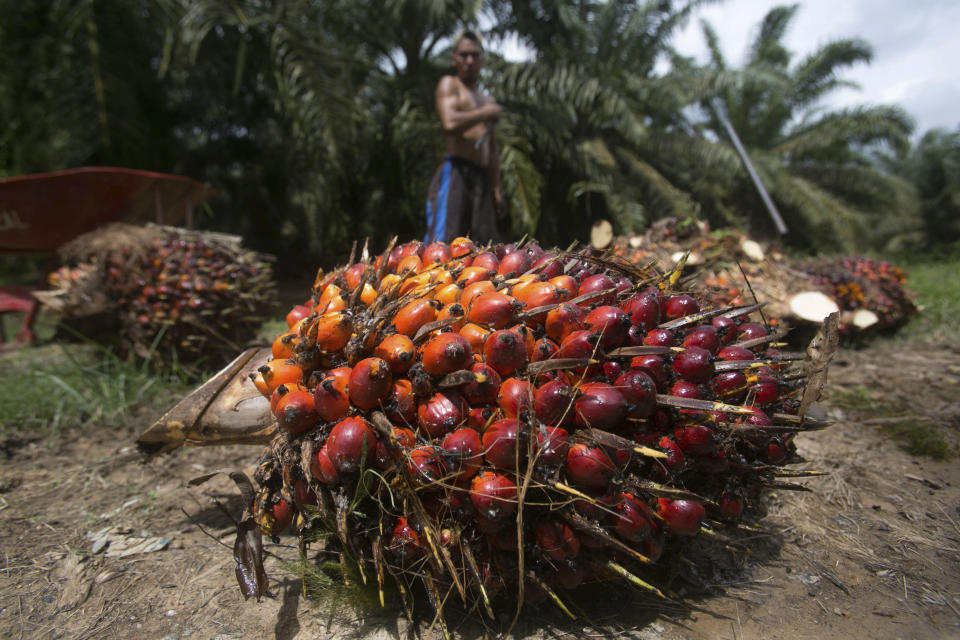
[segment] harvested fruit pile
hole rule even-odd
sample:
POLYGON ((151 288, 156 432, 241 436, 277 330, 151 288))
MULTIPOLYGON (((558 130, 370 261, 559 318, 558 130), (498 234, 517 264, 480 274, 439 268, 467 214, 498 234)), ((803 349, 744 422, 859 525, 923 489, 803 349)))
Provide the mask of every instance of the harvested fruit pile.
POLYGON ((804 414, 819 390, 835 337, 828 337, 805 357, 776 349, 780 337, 752 318, 758 305, 704 309, 693 296, 672 289, 679 274, 640 270, 626 262, 542 249, 536 243, 479 248, 463 237, 449 245, 413 242, 317 278, 311 299, 286 316, 290 329, 273 342, 273 359, 249 375, 271 405, 280 431, 259 460, 235 551, 242 590, 259 598, 266 588, 259 533, 275 536, 292 526, 303 544, 323 533, 344 564, 381 587, 392 580, 409 615, 417 593, 426 593, 442 626, 444 602, 455 600, 496 620, 496 610, 548 598, 569 614, 564 592, 586 582, 617 580, 668 598, 654 583, 653 564, 692 536, 735 548, 738 532, 758 530, 744 518, 757 513, 766 487, 799 488, 783 478, 817 474, 782 467, 799 461, 793 441, 795 432, 826 426, 804 414))
POLYGON ((59 252, 66 264, 48 276, 52 290, 40 293, 41 302, 59 313, 68 325, 83 326, 83 318, 96 318, 98 326, 111 326, 111 330, 98 336, 124 352, 134 352, 140 357, 166 358, 174 351, 181 362, 209 358, 219 361, 236 353, 243 343, 253 338, 275 303, 275 292, 268 257, 242 248, 239 237, 154 225, 141 227, 118 223, 74 239, 59 252))
POLYGON ((767 303, 763 316, 772 324, 819 321, 830 307, 841 312, 840 332, 845 333, 888 330, 901 326, 916 312, 913 296, 905 287, 906 276, 902 270, 890 263, 862 256, 826 257, 798 262, 769 247, 765 249, 742 234, 729 230, 711 231, 703 222, 671 219, 657 221, 645 235, 618 239, 613 248, 614 254, 634 264, 645 264, 655 260, 670 266, 686 255, 686 268, 699 271, 690 284, 692 292, 707 303, 715 305, 736 305, 755 300, 753 295, 767 303), (818 300, 811 292, 822 294, 818 300), (825 305, 823 295, 830 300, 825 305))
MULTIPOLYGON (((835 299, 841 309, 851 311, 863 309, 875 313, 878 320, 874 328, 881 330, 893 329, 902 325, 918 311, 913 296, 905 287, 907 277, 903 270, 891 263, 863 256, 845 256, 841 257, 823 257, 803 263, 798 267, 808 274, 820 289, 835 299)), ((841 331, 846 328, 841 324, 841 331)))

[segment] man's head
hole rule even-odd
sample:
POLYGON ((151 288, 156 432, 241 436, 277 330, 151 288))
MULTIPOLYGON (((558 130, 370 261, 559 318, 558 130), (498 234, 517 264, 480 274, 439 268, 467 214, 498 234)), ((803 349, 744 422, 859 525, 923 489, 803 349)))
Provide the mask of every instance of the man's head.
POLYGON ((475 32, 467 30, 461 33, 454 41, 453 56, 453 63, 459 78, 470 85, 475 82, 483 65, 483 48, 479 37, 475 32))

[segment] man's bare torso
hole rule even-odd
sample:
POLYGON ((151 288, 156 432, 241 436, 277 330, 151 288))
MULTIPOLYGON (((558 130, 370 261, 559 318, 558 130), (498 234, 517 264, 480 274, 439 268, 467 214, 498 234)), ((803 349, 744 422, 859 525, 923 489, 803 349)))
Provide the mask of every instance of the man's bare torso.
MULTIPOLYGON (((484 167, 489 164, 490 152, 490 137, 486 135, 487 129, 491 124, 483 122, 474 125, 460 132, 445 132, 445 145, 447 154, 462 157, 484 167)), ((441 81, 441 91, 449 95, 455 96, 456 102, 456 110, 461 111, 473 110, 490 102, 490 98, 478 91, 471 90, 457 76, 445 76, 441 81)))

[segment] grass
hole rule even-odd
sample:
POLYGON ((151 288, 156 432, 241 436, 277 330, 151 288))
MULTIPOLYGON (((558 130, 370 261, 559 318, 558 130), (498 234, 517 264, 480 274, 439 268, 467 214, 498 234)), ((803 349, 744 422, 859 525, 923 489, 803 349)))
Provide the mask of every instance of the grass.
POLYGON ((91 344, 53 344, 44 346, 24 348, 1 356, 3 393, 0 397, 0 436, 12 431, 49 432, 96 423, 106 426, 121 425, 142 410, 165 408, 179 396, 184 395, 197 380, 180 370, 155 371, 146 365, 122 360, 110 351, 91 344))
POLYGON ((947 460, 953 458, 958 452, 945 433, 936 423, 922 416, 904 415, 902 405, 879 400, 864 386, 859 385, 855 387, 842 389, 831 394, 831 402, 861 419, 878 419, 878 428, 896 441, 912 455, 924 456, 939 460, 947 460))
POLYGON ((906 288, 915 293, 920 312, 896 334, 896 338, 901 340, 924 339, 953 339, 960 338, 960 278, 955 277, 960 270, 960 256, 953 256, 933 261, 901 262, 897 263, 908 273, 906 288))

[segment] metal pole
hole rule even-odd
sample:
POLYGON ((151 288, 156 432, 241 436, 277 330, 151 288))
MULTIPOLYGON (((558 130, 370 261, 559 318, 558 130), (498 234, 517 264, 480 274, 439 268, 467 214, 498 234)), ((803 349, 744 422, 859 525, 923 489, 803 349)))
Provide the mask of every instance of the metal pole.
POLYGON ((786 225, 760 179, 736 132, 726 116, 725 110, 719 100, 714 97, 712 104, 715 113, 723 125, 735 148, 743 164, 777 228, 778 232, 782 235, 788 232, 786 225))

